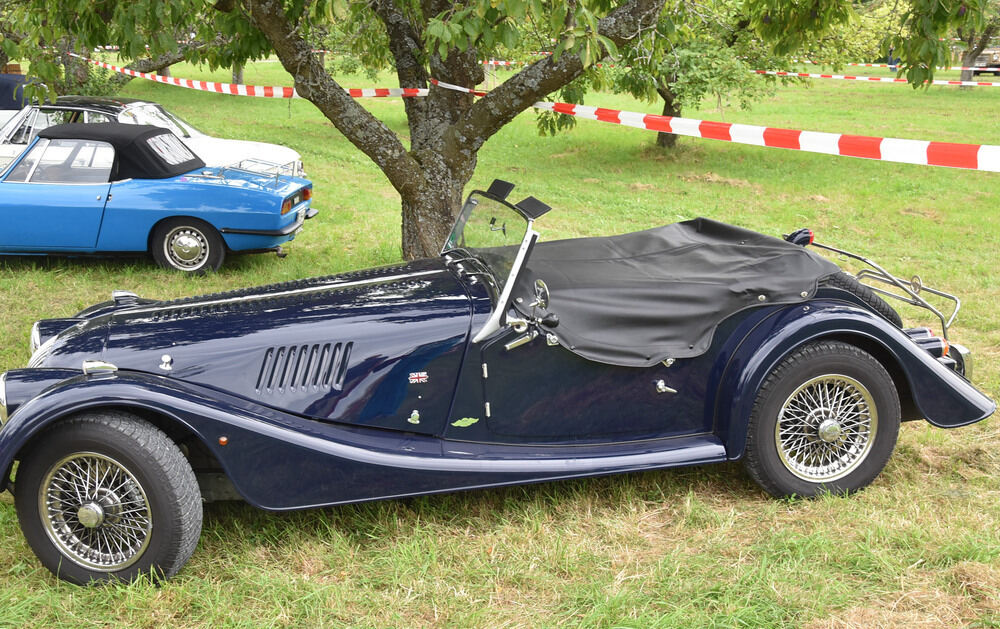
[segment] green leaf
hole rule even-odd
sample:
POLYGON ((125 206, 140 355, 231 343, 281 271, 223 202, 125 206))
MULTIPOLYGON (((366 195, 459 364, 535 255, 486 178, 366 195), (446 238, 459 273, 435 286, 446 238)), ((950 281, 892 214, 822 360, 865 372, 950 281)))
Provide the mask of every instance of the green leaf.
POLYGON ((451 425, 455 427, 467 427, 476 424, 479 420, 479 418, 465 417, 455 421, 451 425))

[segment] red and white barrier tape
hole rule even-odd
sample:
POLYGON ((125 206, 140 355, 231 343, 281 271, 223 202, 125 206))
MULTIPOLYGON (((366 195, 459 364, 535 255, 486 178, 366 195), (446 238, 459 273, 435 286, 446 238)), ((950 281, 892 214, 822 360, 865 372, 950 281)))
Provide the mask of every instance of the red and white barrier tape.
POLYGON ((762 146, 894 162, 1000 172, 1000 146, 937 142, 817 132, 690 119, 607 109, 560 103, 541 103, 535 103, 533 107, 574 116, 660 132, 762 146))
MULTIPOLYGON (((975 67, 954 66, 950 67, 939 67, 938 70, 965 71, 969 71, 1000 72, 1000 67, 975 67)), ((842 65, 853 67, 892 68, 897 68, 899 64, 871 63, 846 63, 842 65)), ((790 63, 795 63, 817 65, 833 65, 832 63, 826 62, 819 62, 811 60, 790 59, 790 63)))
MULTIPOLYGON (((563 103, 535 102, 532 107, 567 115, 654 131, 761 146, 904 163, 1000 172, 1000 146, 937 142, 806 131, 673 117, 563 103)), ((481 96, 485 93, 431 79, 432 85, 481 96)))
MULTIPOLYGON (((299 98, 293 87, 278 86, 259 86, 239 84, 210 82, 164 76, 140 72, 69 53, 67 53, 90 63, 122 74, 195 90, 234 95, 270 98, 299 98)), ((369 97, 415 97, 426 96, 429 91, 425 88, 350 88, 344 90, 351 96, 356 98, 369 97)))
MULTIPOLYGON (((782 71, 754 70, 755 74, 793 77, 850 80, 869 82, 898 83, 908 83, 907 79, 903 78, 865 76, 840 75, 832 74, 805 73, 782 71)), ((971 81, 949 80, 935 80, 931 81, 925 81, 925 84, 940 85, 959 86, 1000 87, 1000 82, 987 82, 971 81)))
MULTIPOLYGON (((536 102, 533 107, 567 115, 654 131, 761 146, 895 162, 1000 172, 1000 146, 923 141, 806 131, 682 118, 562 103, 536 102)), ((265 87, 197 81, 142 73, 73 55, 96 65, 129 75, 187 88, 228 94, 277 98, 296 98, 293 87, 265 87)), ((366 88, 345 90, 353 96, 402 96, 413 97, 426 96, 430 90, 422 88, 366 88)), ((435 87, 481 96, 487 93, 433 79, 429 80, 435 87)))

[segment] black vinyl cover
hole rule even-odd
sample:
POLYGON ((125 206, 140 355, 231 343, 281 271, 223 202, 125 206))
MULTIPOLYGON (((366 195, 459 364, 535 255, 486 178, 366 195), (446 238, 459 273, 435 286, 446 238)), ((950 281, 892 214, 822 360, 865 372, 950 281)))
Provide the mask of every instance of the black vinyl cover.
POLYGON ((548 311, 559 316, 559 326, 553 330, 564 347, 587 359, 622 366, 650 366, 667 358, 687 358, 703 354, 711 344, 713 333, 720 322, 739 311, 754 306, 802 302, 814 295, 820 280, 840 271, 838 266, 800 246, 745 229, 703 218, 617 236, 573 239, 536 244, 512 294, 523 302, 514 306, 529 315, 526 305, 533 301, 534 281, 541 277, 550 291, 548 311))
POLYGON ((173 135, 171 131, 156 126, 113 123, 101 123, 75 124, 71 123, 52 126, 39 131, 38 136, 42 138, 55 139, 72 139, 101 141, 112 145, 116 152, 115 164, 111 174, 111 181, 118 181, 131 178, 140 179, 163 179, 173 177, 205 167, 205 163, 182 144, 184 151, 192 158, 177 164, 172 164, 165 160, 147 140, 158 135, 173 135))

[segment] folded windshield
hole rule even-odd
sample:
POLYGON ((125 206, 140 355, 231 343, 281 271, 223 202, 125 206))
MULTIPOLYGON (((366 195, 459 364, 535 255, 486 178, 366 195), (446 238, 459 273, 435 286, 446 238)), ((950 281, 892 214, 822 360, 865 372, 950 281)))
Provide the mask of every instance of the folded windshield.
POLYGON ((444 253, 461 250, 477 258, 489 267, 498 288, 498 292, 502 292, 511 274, 521 245, 528 229, 528 223, 523 216, 507 204, 473 192, 467 200, 443 250, 444 253))

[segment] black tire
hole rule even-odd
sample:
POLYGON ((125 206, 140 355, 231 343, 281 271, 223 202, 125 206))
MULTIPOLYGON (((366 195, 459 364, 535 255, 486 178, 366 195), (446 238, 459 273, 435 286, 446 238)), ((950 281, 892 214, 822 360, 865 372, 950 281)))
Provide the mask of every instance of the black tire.
POLYGON ((869 287, 861 283, 851 274, 842 271, 822 280, 822 284, 848 291, 855 295, 864 303, 887 319, 897 327, 902 328, 902 320, 899 314, 883 299, 869 287))
POLYGON ((202 501, 195 475, 179 448, 162 432, 142 419, 124 412, 108 411, 84 414, 62 422, 45 432, 30 451, 23 455, 17 473, 15 503, 22 532, 43 565, 63 580, 82 585, 115 581, 131 581, 145 574, 156 581, 172 577, 190 557, 198 542, 202 521, 202 501))
POLYGON ((203 274, 210 270, 217 270, 223 262, 226 252, 225 243, 215 228, 203 221, 191 218, 172 218, 161 222, 155 227, 150 238, 150 252, 156 262, 162 267, 194 274, 203 274))
POLYGON ((790 354, 768 375, 758 393, 749 422, 744 464, 750 476, 766 491, 776 497, 812 497, 825 492, 842 494, 859 490, 872 482, 888 462, 895 445, 900 423, 900 404, 894 383, 885 368, 871 355, 855 346, 833 341, 824 341, 801 347, 790 354), (825 405, 814 403, 824 390, 840 394, 833 403, 825 405))

